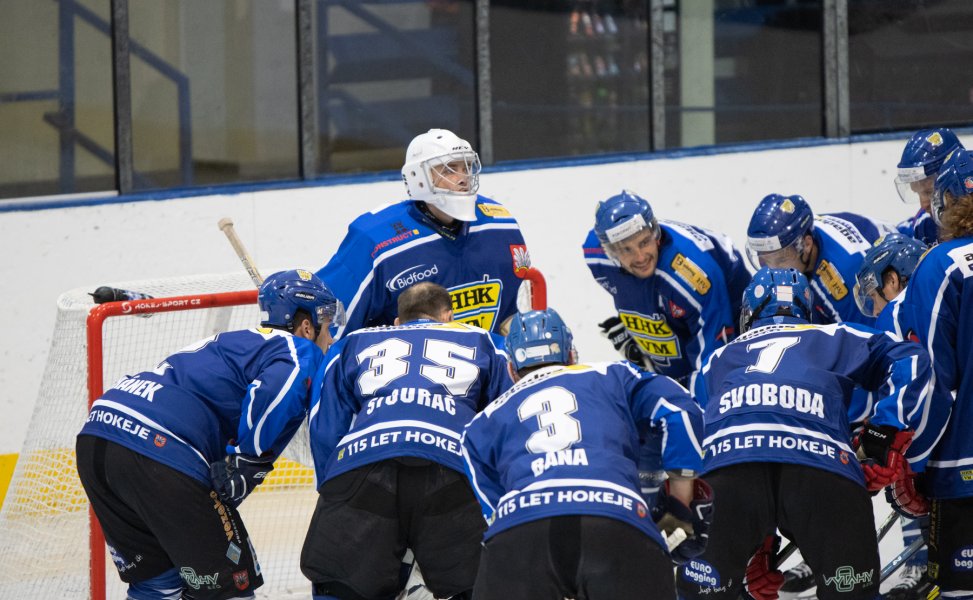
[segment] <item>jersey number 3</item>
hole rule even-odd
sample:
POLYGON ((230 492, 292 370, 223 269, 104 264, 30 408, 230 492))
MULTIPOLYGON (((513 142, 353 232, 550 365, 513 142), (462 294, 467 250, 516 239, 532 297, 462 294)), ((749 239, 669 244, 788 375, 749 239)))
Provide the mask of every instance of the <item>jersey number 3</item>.
POLYGON ((578 408, 576 397, 572 392, 560 387, 552 387, 537 392, 527 397, 518 408, 518 415, 521 422, 535 416, 539 430, 531 435, 526 442, 527 449, 533 453, 555 452, 566 449, 581 439, 581 431, 580 422, 571 416, 578 408))

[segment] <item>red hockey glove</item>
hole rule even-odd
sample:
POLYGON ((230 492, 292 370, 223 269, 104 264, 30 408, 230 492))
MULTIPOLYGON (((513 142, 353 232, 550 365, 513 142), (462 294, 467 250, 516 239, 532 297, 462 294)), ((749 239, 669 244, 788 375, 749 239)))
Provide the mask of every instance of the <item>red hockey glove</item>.
POLYGON ((780 541, 776 534, 768 535, 748 563, 746 571, 746 589, 755 600, 777 600, 779 591, 784 582, 784 575, 778 570, 772 567, 772 563, 775 561, 780 541))
POLYGON ((863 456, 862 465, 868 491, 873 492, 878 491, 905 476, 907 465, 903 455, 911 443, 914 432, 910 431, 902 431, 890 426, 874 426, 866 423, 858 439, 859 445, 859 453, 863 456))
POLYGON ((895 511, 909 518, 916 518, 928 515, 930 507, 928 498, 917 489, 916 481, 917 477, 906 464, 906 476, 895 481, 886 490, 886 498, 895 511))

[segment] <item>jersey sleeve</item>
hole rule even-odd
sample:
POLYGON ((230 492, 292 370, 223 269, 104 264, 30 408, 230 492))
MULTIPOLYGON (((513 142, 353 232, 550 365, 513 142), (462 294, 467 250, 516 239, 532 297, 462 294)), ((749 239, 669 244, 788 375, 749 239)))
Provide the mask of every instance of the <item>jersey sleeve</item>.
POLYGON ((478 410, 482 410, 485 406, 509 389, 513 384, 507 368, 508 361, 508 357, 505 352, 494 345, 491 337, 485 345, 485 351, 490 353, 489 364, 488 381, 486 386, 484 386, 484 396, 478 404, 478 410))
POLYGON ((630 398, 633 417, 640 427, 650 424, 663 429, 662 463, 665 470, 698 473, 702 470, 703 451, 702 447, 703 423, 702 410, 686 389, 668 377, 640 371, 625 363, 618 363, 631 372, 630 398))
POLYGON ((355 383, 346 374, 343 363, 342 352, 346 348, 345 339, 333 345, 323 360, 320 390, 310 409, 309 420, 309 432, 311 452, 314 463, 317 489, 324 480, 328 463, 341 439, 349 430, 357 409, 353 387, 355 383))
POLYGON ((915 430, 919 424, 927 397, 927 390, 932 372, 929 356, 919 345, 903 341, 886 332, 879 333, 872 330, 871 335, 861 329, 845 326, 854 335, 869 335, 865 340, 864 362, 857 374, 857 381, 864 389, 877 391, 879 396, 872 412, 871 422, 876 425, 915 430))
POLYGON ((492 521, 495 511, 504 492, 496 462, 495 437, 502 434, 497 429, 496 422, 485 413, 480 413, 466 426, 461 439, 461 450, 465 465, 465 471, 485 519, 488 523, 492 521))
POLYGON ((373 308, 374 264, 371 255, 374 243, 358 219, 351 224, 346 235, 335 254, 327 264, 316 273, 335 295, 345 306, 347 323, 335 333, 339 338, 347 332, 351 332, 366 326, 377 311, 373 308))
POLYGON ((278 457, 294 435, 307 413, 311 387, 314 374, 321 360, 321 351, 317 346, 306 340, 288 335, 283 335, 273 340, 272 357, 247 387, 237 431, 236 443, 227 446, 228 453, 278 457))

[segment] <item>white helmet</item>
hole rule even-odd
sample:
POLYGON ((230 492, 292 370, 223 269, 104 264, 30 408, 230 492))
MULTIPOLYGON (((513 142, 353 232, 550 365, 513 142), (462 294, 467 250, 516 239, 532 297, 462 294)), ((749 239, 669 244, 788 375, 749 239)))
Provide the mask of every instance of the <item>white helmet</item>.
POLYGON ((426 202, 454 218, 463 221, 476 221, 475 207, 481 166, 478 156, 469 143, 448 130, 432 129, 415 137, 408 147, 402 173, 404 183, 411 198, 426 202), (438 187, 445 182, 449 187, 438 187))

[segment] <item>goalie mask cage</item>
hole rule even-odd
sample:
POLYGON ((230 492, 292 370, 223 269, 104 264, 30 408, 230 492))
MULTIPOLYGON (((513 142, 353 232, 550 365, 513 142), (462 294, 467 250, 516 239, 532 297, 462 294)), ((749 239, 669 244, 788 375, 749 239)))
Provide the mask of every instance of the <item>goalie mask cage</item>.
MULTIPOLYGON (((38 397, 0 516, 0 599, 28 598, 125 599, 127 586, 120 581, 98 527, 91 527, 88 502, 75 470, 75 437, 85 421, 89 404, 120 377, 151 369, 165 357, 198 340, 225 331, 255 327, 259 321, 255 289, 245 274, 189 277, 119 283, 115 287, 147 293, 155 299, 94 305, 86 290, 72 290, 59 297, 57 319, 38 397)), ((310 584, 298 569, 300 552, 316 499, 305 423, 264 484, 242 503, 240 512, 251 538, 266 583, 256 591, 257 598, 284 599, 310 596, 310 584)))

